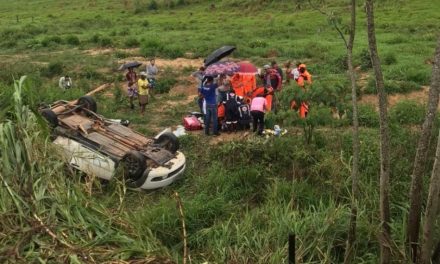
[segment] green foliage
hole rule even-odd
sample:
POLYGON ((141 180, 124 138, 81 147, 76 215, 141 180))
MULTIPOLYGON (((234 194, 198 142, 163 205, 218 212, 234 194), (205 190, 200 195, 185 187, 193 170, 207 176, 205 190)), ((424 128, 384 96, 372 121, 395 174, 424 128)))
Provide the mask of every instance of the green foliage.
POLYGON ((130 48, 136 47, 139 46, 140 43, 139 42, 136 38, 131 38, 133 37, 126 39, 125 44, 124 42, 125 46, 125 47, 130 48))
POLYGON ((155 93, 163 94, 164 93, 168 93, 173 86, 178 82, 176 78, 174 73, 172 71, 168 71, 169 74, 164 74, 164 76, 158 80, 157 81, 156 86, 154 90, 155 93))
POLYGON ((59 36, 47 36, 41 40, 41 45, 44 47, 48 47, 53 46, 59 44, 61 44, 63 41, 61 37, 59 36))
MULTIPOLYGON (((378 127, 379 125, 379 116, 373 105, 367 104, 359 104, 358 107, 358 114, 359 124, 360 126, 371 127, 378 127)), ((350 109, 347 113, 348 113, 348 118, 351 122, 352 118, 352 113, 350 109)))
POLYGON ((147 7, 149 11, 150 10, 157 10, 159 8, 158 3, 154 0, 150 0, 150 2, 147 7))
POLYGON ((96 34, 92 35, 89 41, 93 43, 97 44, 100 42, 101 36, 99 34, 96 34))
POLYGON ((372 64, 370 54, 368 49, 363 49, 360 54, 360 60, 361 64, 360 65, 362 70, 367 70, 372 68, 372 64))
MULTIPOLYGON (((399 93, 404 94, 420 90, 421 86, 416 83, 412 81, 407 81, 389 80, 385 80, 384 82, 385 86, 385 90, 388 94, 392 94, 399 93)), ((376 94, 377 92, 375 80, 372 78, 370 78, 363 92, 366 94, 376 94)))
POLYGON ((63 72, 64 65, 60 62, 51 62, 46 68, 41 71, 42 75, 48 77, 60 76, 63 72))
POLYGON ((78 37, 74 35, 70 35, 66 37, 65 42, 70 45, 76 46, 80 44, 80 41, 78 37))
POLYGON ((388 53, 383 56, 383 60, 382 60, 385 65, 389 65, 397 63, 397 59, 394 53, 388 53))
POLYGON ((159 56, 167 58, 174 58, 183 57, 184 53, 184 52, 181 46, 177 44, 165 44, 162 42, 154 38, 147 39, 147 40, 141 44, 141 54, 146 57, 155 57, 159 56))
POLYGON ((111 39, 112 38, 106 37, 101 37, 99 40, 99 45, 102 47, 111 47, 113 43, 111 39))
POLYGON ((390 120, 391 120, 400 124, 404 124, 419 125, 423 123, 426 109, 423 105, 414 101, 408 100, 399 101, 399 102, 391 108, 390 113, 390 120))

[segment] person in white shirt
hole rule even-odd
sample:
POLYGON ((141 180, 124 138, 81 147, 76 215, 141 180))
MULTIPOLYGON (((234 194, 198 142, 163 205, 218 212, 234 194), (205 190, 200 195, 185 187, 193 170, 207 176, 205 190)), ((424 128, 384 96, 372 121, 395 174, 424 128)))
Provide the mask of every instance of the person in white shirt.
POLYGON ((69 89, 73 86, 71 78, 70 79, 69 75, 66 75, 62 77, 59 80, 59 87, 64 90, 69 89))
POLYGON ((292 70, 293 78, 295 81, 298 80, 298 79, 300 75, 299 69, 299 65, 303 64, 300 62, 298 62, 296 66, 297 67, 292 70))

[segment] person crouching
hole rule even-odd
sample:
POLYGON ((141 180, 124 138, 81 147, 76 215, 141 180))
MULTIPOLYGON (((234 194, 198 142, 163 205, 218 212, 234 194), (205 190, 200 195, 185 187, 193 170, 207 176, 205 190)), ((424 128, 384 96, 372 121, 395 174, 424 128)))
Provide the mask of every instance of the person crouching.
POLYGON ((144 72, 141 72, 140 74, 140 78, 137 83, 138 89, 139 98, 140 112, 142 116, 145 114, 145 108, 148 103, 149 90, 150 86, 149 83, 146 78, 147 76, 148 75, 144 72))
POLYGON ((258 97, 253 98, 251 104, 251 114, 253 118, 253 132, 257 132, 258 135, 262 135, 264 128, 264 119, 266 107, 266 99, 265 99, 263 94, 260 94, 256 96, 258 97))

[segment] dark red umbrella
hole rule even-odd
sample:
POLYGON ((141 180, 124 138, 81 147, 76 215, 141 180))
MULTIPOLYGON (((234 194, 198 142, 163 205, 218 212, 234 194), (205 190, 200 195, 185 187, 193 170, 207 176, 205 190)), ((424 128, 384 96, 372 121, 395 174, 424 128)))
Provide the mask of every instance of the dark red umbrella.
POLYGON ((249 75, 253 75, 258 73, 258 70, 252 63, 245 61, 238 63, 239 67, 238 73, 241 74, 249 75))

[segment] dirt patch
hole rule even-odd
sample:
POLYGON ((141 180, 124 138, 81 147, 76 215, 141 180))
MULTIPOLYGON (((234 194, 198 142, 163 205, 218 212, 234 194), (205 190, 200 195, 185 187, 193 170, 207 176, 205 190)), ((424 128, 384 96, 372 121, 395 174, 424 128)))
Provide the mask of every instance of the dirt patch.
MULTIPOLYGON (((415 101, 422 104, 426 104, 428 97, 429 90, 429 86, 422 86, 422 88, 420 91, 416 91, 406 94, 396 94, 388 95, 388 102, 390 107, 394 106, 396 104, 400 101, 405 100, 410 100, 415 101)), ((377 95, 363 95, 360 101, 358 101, 362 104, 367 104, 374 105, 377 109, 378 107, 378 100, 377 95)))
POLYGON ((84 54, 92 56, 103 55, 105 55, 117 52, 123 52, 129 54, 138 54, 139 52, 139 48, 125 49, 106 48, 94 48, 96 49, 92 49, 84 50, 83 53, 84 54))
MULTIPOLYGON (((180 70, 185 67, 190 67, 197 68, 203 65, 203 60, 201 59, 191 59, 183 58, 171 59, 166 59, 156 58, 155 61, 160 73, 160 70, 166 67, 171 67, 174 69, 178 69, 180 70)), ((139 56, 134 56, 118 60, 118 64, 123 64, 132 61, 136 61, 140 62, 144 64, 143 66, 140 66, 141 69, 146 66, 149 60, 147 58, 139 56)))

